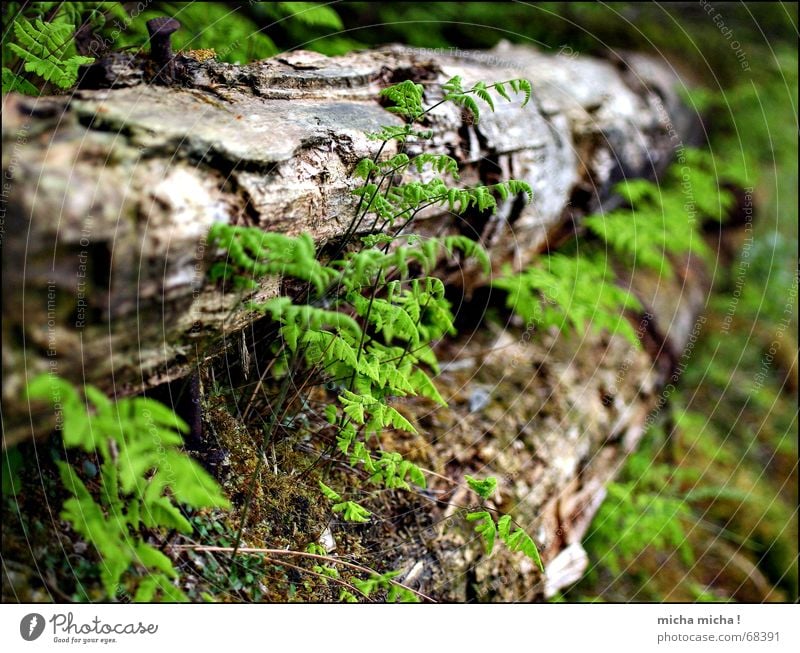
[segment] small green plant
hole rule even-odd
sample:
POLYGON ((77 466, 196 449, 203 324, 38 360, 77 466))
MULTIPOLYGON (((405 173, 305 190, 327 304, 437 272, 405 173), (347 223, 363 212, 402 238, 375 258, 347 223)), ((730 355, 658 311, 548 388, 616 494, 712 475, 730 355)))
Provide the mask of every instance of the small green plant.
POLYGON ((78 473, 68 462, 57 463, 63 485, 72 496, 65 501, 61 516, 79 534, 96 549, 100 557, 101 581, 110 600, 124 590, 137 601, 149 602, 158 597, 170 601, 186 601, 188 597, 171 582, 178 576, 169 557, 147 542, 143 529, 160 530, 173 529, 183 533, 192 533, 192 526, 179 508, 179 503, 195 509, 230 506, 215 481, 193 460, 179 449, 188 426, 171 410, 151 399, 135 398, 112 401, 93 386, 85 386, 83 398, 72 385, 57 377, 42 374, 28 385, 28 397, 60 404, 63 418, 62 434, 64 447, 82 450, 100 462, 96 493, 91 492, 78 473))
POLYGON ((332 509, 334 513, 342 513, 343 517, 346 521, 364 523, 369 521, 369 517, 371 513, 353 501, 343 501, 341 496, 336 492, 320 481, 320 487, 323 494, 326 498, 334 502, 332 509))
MULTIPOLYGON (((354 580, 353 583, 366 598, 368 598, 377 591, 386 591, 386 601, 390 603, 399 602, 418 602, 419 598, 411 591, 391 581, 400 573, 396 571, 391 571, 381 574, 373 573, 369 578, 362 580, 354 580)), ((343 597, 346 599, 350 597, 343 597)))
POLYGON ((647 550, 666 553, 677 552, 684 564, 691 565, 695 558, 688 536, 689 526, 699 521, 682 486, 692 473, 691 469, 680 468, 660 461, 659 456, 664 454, 664 437, 662 429, 655 429, 638 450, 629 457, 618 481, 610 483, 607 487, 607 497, 595 516, 585 542, 588 552, 596 561, 598 566, 606 568, 614 575, 618 575, 640 555, 647 550))
MULTIPOLYGON (((496 539, 498 536, 511 552, 519 551, 535 562, 543 573, 544 567, 539 552, 532 538, 520 527, 514 524, 510 515, 502 515, 496 521, 490 510, 477 510, 468 513, 465 518, 471 522, 477 522, 474 529, 482 538, 484 542, 486 555, 490 555, 493 551, 496 539)), ((466 480, 470 488, 477 493, 482 500, 487 500, 494 492, 497 485, 496 477, 490 477, 480 480, 467 475, 466 480)))
MULTIPOLYGON (((307 235, 295 238, 244 228, 216 224, 211 233, 212 242, 225 244, 230 260, 212 272, 221 278, 244 277, 242 272, 283 274, 309 283, 308 292, 317 295, 310 303, 297 303, 283 295, 251 307, 271 316, 280 325, 274 374, 288 385, 302 367, 320 376, 337 390, 337 403, 328 405, 325 416, 337 432, 337 448, 354 465, 362 465, 372 482, 391 489, 408 489, 410 481, 424 488, 426 479, 418 467, 395 452, 371 450, 367 442, 388 427, 416 434, 414 426, 389 402, 395 397, 418 395, 445 404, 428 373, 438 373, 438 364, 431 345, 447 333, 454 333, 453 318, 441 281, 433 277, 409 278, 414 264, 424 272, 431 270, 442 254, 451 255, 458 251, 476 253, 485 260, 485 253, 472 241, 458 235, 432 240, 414 246, 400 245, 389 251, 373 246, 345 254, 344 258, 326 266, 318 262, 313 242, 307 235)), ((346 521, 365 521, 370 513, 353 501, 344 501, 338 493, 323 485, 323 491, 346 521)), ((271 427, 265 430, 265 443, 271 436, 271 427)), ((408 236, 406 243, 417 238, 408 236)))
MULTIPOLYGON (((720 187, 720 182, 742 183, 741 171, 734 166, 718 164, 708 151, 686 148, 682 153, 681 161, 670 166, 659 185, 642 178, 619 183, 615 189, 625 202, 624 207, 608 213, 588 216, 583 222, 619 259, 631 267, 642 266, 651 268, 666 276, 673 275, 669 254, 690 253, 707 258, 712 256, 699 230, 704 221, 725 219, 735 200, 733 192, 720 187)), ((636 346, 640 344, 632 327, 624 315, 624 310, 641 310, 641 304, 632 294, 614 284, 615 274, 608 263, 608 258, 596 248, 587 247, 585 253, 572 256, 554 253, 516 275, 507 267, 502 276, 493 281, 493 286, 507 292, 507 304, 529 324, 545 328, 556 327, 563 332, 571 328, 579 333, 589 329, 620 334, 636 346)))
POLYGON ((742 183, 738 172, 730 167, 718 164, 708 151, 688 148, 683 150, 682 162, 673 164, 659 184, 641 179, 622 182, 614 189, 625 200, 625 207, 607 213, 589 216, 583 221, 589 230, 603 240, 619 258, 633 267, 646 266, 666 275, 673 274, 668 255, 689 253, 708 258, 711 254, 700 233, 702 222, 709 220, 723 221, 735 202, 732 192, 720 187, 720 182, 742 183))
MULTIPOLYGON (((418 279, 414 274, 430 274, 442 256, 455 256, 456 252, 476 258, 489 273, 488 255, 479 244, 461 235, 423 240, 414 235, 398 235, 424 207, 442 205, 459 214, 474 206, 483 211, 496 211, 496 194, 503 198, 522 193, 531 196, 530 186, 515 180, 467 189, 448 186, 442 174, 458 179, 458 165, 452 157, 424 153, 412 158, 402 152, 383 160, 379 154, 389 142, 431 136, 412 127, 432 108, 423 109, 423 87, 407 80, 381 92, 395 104, 389 109, 408 121, 404 128, 387 128, 372 136, 383 141, 376 157, 360 161, 354 173, 364 181, 354 193, 360 199, 346 237, 352 237, 371 216, 373 221, 359 247, 326 265, 320 262, 312 239, 307 234, 295 238, 254 229, 218 224, 210 230, 210 242, 227 250, 228 258, 212 267, 211 277, 250 288, 258 277, 271 274, 306 282, 307 289, 300 303, 284 295, 251 307, 270 315, 280 326, 282 341, 278 349, 277 376, 294 374, 299 366, 319 372, 338 388, 338 405, 328 406, 326 417, 337 429, 338 449, 368 472, 370 480, 390 488, 408 488, 407 478, 424 488, 425 480, 420 469, 393 452, 370 452, 366 441, 388 427, 416 433, 414 426, 388 402, 394 397, 420 395, 444 404, 427 371, 439 372, 431 345, 446 334, 454 334, 453 317, 440 280, 428 275, 418 279), (433 174, 429 181, 398 182, 411 170, 433 174), (387 232, 402 221, 394 236, 387 232)), ((458 77, 446 83, 444 101, 453 101, 480 115, 473 95, 491 104, 490 87, 510 100, 503 82, 488 86, 480 84, 465 92, 458 77)), ((345 519, 362 521, 369 512, 329 490, 345 519)), ((525 81, 514 80, 506 84, 529 97, 530 85, 525 81)))
POLYGON ((506 304, 528 324, 545 328, 556 327, 563 332, 573 329, 581 334, 589 328, 598 332, 605 329, 613 334, 620 334, 635 346, 640 346, 636 333, 624 314, 625 310, 641 310, 641 303, 630 293, 614 284, 615 276, 604 257, 596 255, 569 256, 558 253, 554 253, 519 274, 514 274, 507 267, 503 276, 493 281, 493 286, 507 292, 506 304))
POLYGON ((597 526, 587 539, 591 544, 592 551, 602 551, 599 561, 613 573, 618 574, 647 548, 657 551, 677 551, 686 565, 691 565, 694 559, 692 550, 687 538, 687 526, 694 518, 691 508, 684 499, 673 495, 667 490, 657 491, 646 491, 639 482, 611 482, 607 487, 607 497, 595 518, 597 526))
MULTIPOLYGON (((399 602, 407 603, 420 601, 419 596, 409 589, 394 580, 400 573, 396 571, 392 571, 381 574, 372 571, 366 579, 356 578, 349 578, 350 585, 359 592, 363 598, 368 599, 377 592, 385 592, 385 600, 390 603, 399 602)), ((319 575, 326 585, 329 578, 340 583, 341 576, 338 570, 333 566, 322 564, 315 564, 312 568, 313 572, 319 575)), ((306 548, 306 552, 314 555, 319 558, 327 558, 327 553, 321 545, 313 543, 306 548)), ((358 597, 344 587, 340 592, 338 600, 341 602, 354 603, 358 602, 358 597)), ((335 559, 330 557, 330 561, 336 563, 335 559)))
POLYGON ((76 82, 80 66, 94 62, 94 58, 76 54, 74 39, 76 28, 85 20, 94 26, 104 23, 106 12, 125 13, 119 2, 32 2, 28 3, 7 3, 3 10, 5 21, 14 37, 4 35, 2 51, 2 89, 4 93, 14 91, 37 96, 40 90, 21 74, 23 70, 46 82, 50 82, 62 89, 69 88, 76 82))
MULTIPOLYGON (((523 94, 523 105, 530 98, 530 84, 522 79, 488 85, 480 83, 465 91, 457 76, 443 86, 443 99, 426 109, 423 105, 424 87, 408 80, 380 92, 393 103, 389 110, 405 119, 405 125, 388 127, 369 136, 382 142, 374 158, 360 160, 353 173, 364 182, 353 192, 359 201, 343 242, 329 263, 322 263, 310 236, 291 237, 250 228, 218 224, 211 227, 209 242, 227 251, 227 259, 212 266, 211 278, 242 288, 252 288, 262 275, 277 275, 303 282, 305 289, 291 297, 283 295, 250 307, 269 315, 279 326, 280 339, 275 348, 274 376, 284 379, 273 416, 280 413, 292 378, 302 369, 322 377, 338 396, 326 409, 325 417, 336 433, 337 448, 351 465, 363 467, 369 481, 389 489, 410 489, 410 484, 426 487, 424 471, 395 452, 376 449, 371 443, 389 428, 416 434, 416 429, 390 402, 397 397, 420 395, 440 404, 445 404, 430 376, 439 372, 433 345, 445 335, 454 334, 453 317, 442 281, 430 275, 442 257, 475 257, 487 275, 491 268, 487 253, 476 241, 457 235, 426 239, 401 233, 425 207, 442 206, 459 215, 470 208, 494 213, 498 202, 520 194, 532 198, 531 186, 517 179, 468 189, 448 185, 448 180, 458 181, 458 163, 449 156, 424 153, 411 157, 403 151, 406 141, 430 139, 431 135, 416 126, 433 107, 449 101, 470 110, 477 121, 481 115, 477 99, 494 108, 491 90, 510 102, 509 91, 523 94), (384 159, 380 154, 393 141, 401 151, 384 159), (356 234, 368 232, 357 239, 358 246, 347 251, 356 234), (412 173, 423 174, 425 180, 404 178, 412 173)), ((345 521, 367 522, 371 514, 367 509, 320 482, 321 491, 345 521)), ((522 550, 541 563, 532 540, 519 529, 511 531, 510 518, 503 517, 496 523, 502 539, 514 550, 522 550)), ((396 586, 387 586, 388 577, 378 575, 362 582, 362 595, 388 588, 387 599, 402 598, 396 586)), ((264 429, 264 445, 272 438, 274 419, 264 429)), ((341 600, 350 600, 346 590, 341 600)))

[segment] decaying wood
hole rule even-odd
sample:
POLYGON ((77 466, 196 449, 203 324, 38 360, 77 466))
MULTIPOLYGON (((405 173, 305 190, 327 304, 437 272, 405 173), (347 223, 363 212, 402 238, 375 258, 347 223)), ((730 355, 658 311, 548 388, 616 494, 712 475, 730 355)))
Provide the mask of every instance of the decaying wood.
MULTIPOLYGON (((434 55, 393 47, 335 58, 299 51, 240 68, 212 61, 188 63, 188 78, 181 87, 152 86, 141 83, 50 98, 5 97, 3 111, 5 242, 3 261, 3 387, 5 443, 30 436, 29 408, 21 395, 28 379, 49 370, 77 382, 87 381, 122 396, 184 376, 197 364, 219 353, 231 337, 258 317, 242 306, 241 298, 205 281, 208 264, 217 255, 204 245, 209 225, 219 221, 296 234, 308 230, 321 245, 343 235, 354 211, 352 168, 360 158, 374 154, 378 145, 364 134, 399 121, 377 101, 380 88, 407 78, 426 84, 429 103, 440 97, 439 83, 460 74, 468 84, 524 77, 534 84, 531 104, 500 104, 477 123, 447 104, 431 114, 432 149, 455 157, 463 166, 462 183, 492 183, 503 178, 525 179, 535 189, 533 203, 503 202, 496 216, 428 211, 413 227, 420 233, 462 232, 484 241, 496 270, 508 262, 519 269, 580 225, 580 217, 609 203, 613 184, 626 177, 655 177, 672 160, 676 146, 690 141, 695 120, 677 99, 681 81, 666 66, 636 54, 616 61, 546 55, 527 47, 502 45, 490 52, 434 55)), ((544 579, 524 561, 498 555, 481 561, 462 535, 438 534, 436 546, 402 548, 398 565, 425 593, 442 598, 533 598, 554 593, 580 576, 587 561, 579 543, 618 465, 635 446, 691 334, 707 288, 699 267, 688 265, 683 276, 670 283, 640 274, 630 282, 651 314, 639 319, 646 350, 635 351, 618 338, 563 339, 547 333, 536 345, 511 332, 469 339, 439 379, 445 389, 482 376, 493 396, 506 398, 492 430, 475 433, 480 411, 470 411, 468 398, 445 394, 453 405, 420 429, 432 435, 431 465, 445 472, 453 450, 462 451, 455 463, 499 476, 498 501, 536 534, 548 568, 544 579), (536 396, 539 407, 516 411, 514 397, 536 396)), ((264 280, 257 297, 275 292, 275 280, 264 280)), ((447 523, 447 510, 427 508, 447 523)), ((472 273, 466 286, 487 283, 472 273)))
POLYGON ((581 543, 611 481, 640 440, 648 425, 667 415, 681 361, 688 355, 706 319, 700 314, 709 289, 696 261, 684 261, 685 275, 668 280, 644 272, 631 282, 645 302, 656 307, 652 313, 641 315, 635 327, 645 343, 639 350, 620 338, 589 334, 564 337, 555 333, 530 334, 519 327, 461 336, 449 350, 458 356, 444 364, 438 383, 449 407, 430 412, 412 402, 406 414, 420 416, 415 423, 429 445, 417 445, 427 454, 422 463, 456 481, 462 473, 498 478, 498 487, 488 506, 513 515, 516 522, 537 539, 545 566, 545 575, 520 553, 512 554, 499 545, 490 557, 457 513, 471 501, 468 491, 453 491, 453 485, 434 476, 431 489, 446 508, 419 502, 417 508, 430 522, 428 537, 414 536, 397 548, 395 567, 416 572, 418 586, 425 594, 447 601, 528 601, 546 599, 579 579, 590 563, 581 543), (654 334, 653 324, 682 323, 681 334, 666 343, 654 334))
MULTIPOLYGON (((399 120, 380 106, 377 92, 389 83, 411 78, 429 85, 429 101, 437 99, 437 84, 458 73, 468 83, 527 77, 535 88, 531 105, 501 104, 474 126, 454 107, 445 104, 433 114, 434 150, 450 153, 463 163, 465 184, 511 176, 531 182, 536 198, 530 207, 508 201, 493 219, 474 214, 458 220, 431 212, 416 226, 419 231, 461 230, 484 239, 497 265, 510 261, 522 266, 546 246, 550 234, 609 195, 609 185, 625 176, 652 175, 670 159, 676 143, 669 128, 685 136, 692 121, 677 99, 678 81, 668 70, 640 56, 631 56, 626 67, 600 60, 547 56, 528 48, 505 45, 489 53, 431 56, 397 47, 333 58, 301 51, 243 67, 212 62, 193 63, 185 87, 136 85, 112 89, 78 91, 71 96, 34 99, 11 95, 4 99, 3 135, 6 208, 3 305, 3 399, 12 421, 28 378, 51 369, 72 380, 85 380, 117 394, 129 394, 184 375, 198 360, 219 350, 220 336, 239 330, 255 317, 240 306, 241 298, 204 282, 209 258, 204 236, 214 221, 253 225, 294 234, 307 230, 321 243, 344 233, 354 209, 352 169, 357 160, 376 151, 364 133, 399 120)), ((260 293, 270 293, 275 283, 266 279, 260 293)))

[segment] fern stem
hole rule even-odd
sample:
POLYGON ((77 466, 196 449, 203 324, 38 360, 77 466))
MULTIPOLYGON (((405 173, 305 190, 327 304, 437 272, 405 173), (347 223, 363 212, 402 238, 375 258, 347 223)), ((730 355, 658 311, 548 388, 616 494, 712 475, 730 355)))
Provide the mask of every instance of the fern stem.
MULTIPOLYGON (((330 258, 333 260, 337 259, 343 252, 345 248, 360 224, 359 214, 364 201, 364 195, 361 195, 355 210, 354 215, 342 240, 334 255, 330 258)), ((376 153, 372 158, 373 162, 377 164, 378 160, 389 141, 383 140, 376 153)), ((360 187, 365 188, 372 178, 372 173, 371 171, 360 187)))

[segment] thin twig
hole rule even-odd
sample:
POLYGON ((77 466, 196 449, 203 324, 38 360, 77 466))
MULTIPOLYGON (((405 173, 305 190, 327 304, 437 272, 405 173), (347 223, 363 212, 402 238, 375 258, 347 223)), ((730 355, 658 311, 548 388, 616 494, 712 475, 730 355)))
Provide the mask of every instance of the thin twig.
MULTIPOLYGON (((289 550, 252 547, 229 547, 205 545, 177 545, 175 549, 190 550, 201 552, 231 552, 233 556, 237 554, 262 554, 266 556, 277 555, 305 557, 342 565, 371 575, 378 574, 375 570, 350 562, 329 556, 289 550)), ((389 579, 390 583, 406 590, 432 603, 436 603, 435 600, 421 592, 399 582, 389 579)))

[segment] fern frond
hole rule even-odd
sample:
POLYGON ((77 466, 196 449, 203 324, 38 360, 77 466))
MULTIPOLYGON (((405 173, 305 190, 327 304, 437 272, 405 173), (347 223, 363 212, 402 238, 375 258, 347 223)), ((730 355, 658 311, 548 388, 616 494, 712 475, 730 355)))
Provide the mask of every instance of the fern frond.
POLYGON ((5 93, 17 92, 33 96, 38 95, 39 91, 35 86, 22 77, 16 74, 8 68, 2 67, 2 92, 5 93))
POLYGON ((334 505, 332 508, 333 512, 342 513, 343 520, 358 523, 368 523, 371 512, 367 510, 357 503, 353 501, 346 501, 334 505))
POLYGON ((33 23, 19 15, 13 23, 13 29, 18 43, 9 43, 8 47, 23 60, 25 69, 62 88, 68 88, 75 83, 80 66, 94 62, 93 58, 69 53, 75 28, 73 24, 60 20, 46 23, 37 17, 33 23))
POLYGON ((494 477, 488 477, 485 479, 477 479, 469 475, 465 475, 465 479, 469 487, 479 495, 482 499, 486 500, 495 492, 497 484, 497 479, 494 477))
POLYGON ((511 528, 512 523, 510 515, 505 515, 497 521, 497 528, 500 538, 511 552, 520 551, 536 563, 542 573, 544 568, 538 549, 530 536, 525 531, 518 527, 512 533, 511 528))
POLYGON ((112 401, 94 387, 86 386, 82 400, 75 389, 59 378, 43 376, 33 381, 28 389, 28 396, 46 398, 61 405, 64 414, 63 441, 67 447, 78 446, 100 458, 99 503, 95 499, 70 465, 64 462, 57 462, 62 482, 70 496, 64 503, 61 516, 79 534, 96 549, 101 559, 101 581, 109 596, 114 598, 122 578, 134 563, 147 570, 148 576, 141 578, 134 598, 151 600, 158 592, 164 599, 186 601, 187 597, 169 581, 178 575, 169 558, 142 540, 139 531, 141 525, 151 529, 174 529, 184 533, 192 532, 192 526, 179 510, 178 502, 194 508, 229 508, 229 503, 212 477, 196 462, 179 449, 183 442, 181 435, 189 427, 168 408, 150 399, 134 398, 112 401))
POLYGON ((337 12, 330 7, 324 4, 311 2, 278 2, 277 5, 285 15, 290 17, 300 23, 314 27, 321 27, 328 28, 332 30, 343 30, 344 26, 337 12))
POLYGON ((341 501, 341 496, 329 487, 320 481, 319 480, 319 485, 322 492, 325 497, 332 501, 336 501, 337 502, 341 501))
POLYGON ((614 284, 613 274, 604 258, 585 256, 579 258, 553 254, 544 260, 542 267, 532 267, 517 275, 507 273, 493 281, 493 286, 507 291, 507 306, 519 314, 522 319, 544 327, 557 326, 562 332, 572 328, 580 332, 590 327, 595 331, 607 330, 622 335, 637 347, 641 346, 633 328, 623 313, 629 309, 641 310, 641 306, 634 296, 614 284))
POLYGON ((493 112, 495 109, 494 102, 490 94, 487 89, 485 82, 478 82, 472 87, 472 91, 482 100, 488 105, 493 112))
POLYGON ((493 552, 497 530, 496 525, 490 513, 486 511, 477 511, 466 514, 467 521, 475 521, 479 522, 475 526, 475 531, 483 538, 485 545, 485 551, 488 556, 493 552))
POLYGON ((418 138, 424 140, 431 138, 433 134, 432 130, 415 130, 409 125, 401 126, 385 126, 378 132, 373 132, 367 133, 367 138, 371 140, 384 141, 396 140, 401 143, 405 142, 410 137, 418 138))
POLYGON ((387 110, 408 118, 413 121, 423 114, 422 99, 424 90, 422 86, 409 80, 404 81, 381 90, 379 94, 394 103, 394 106, 388 107, 387 110))

